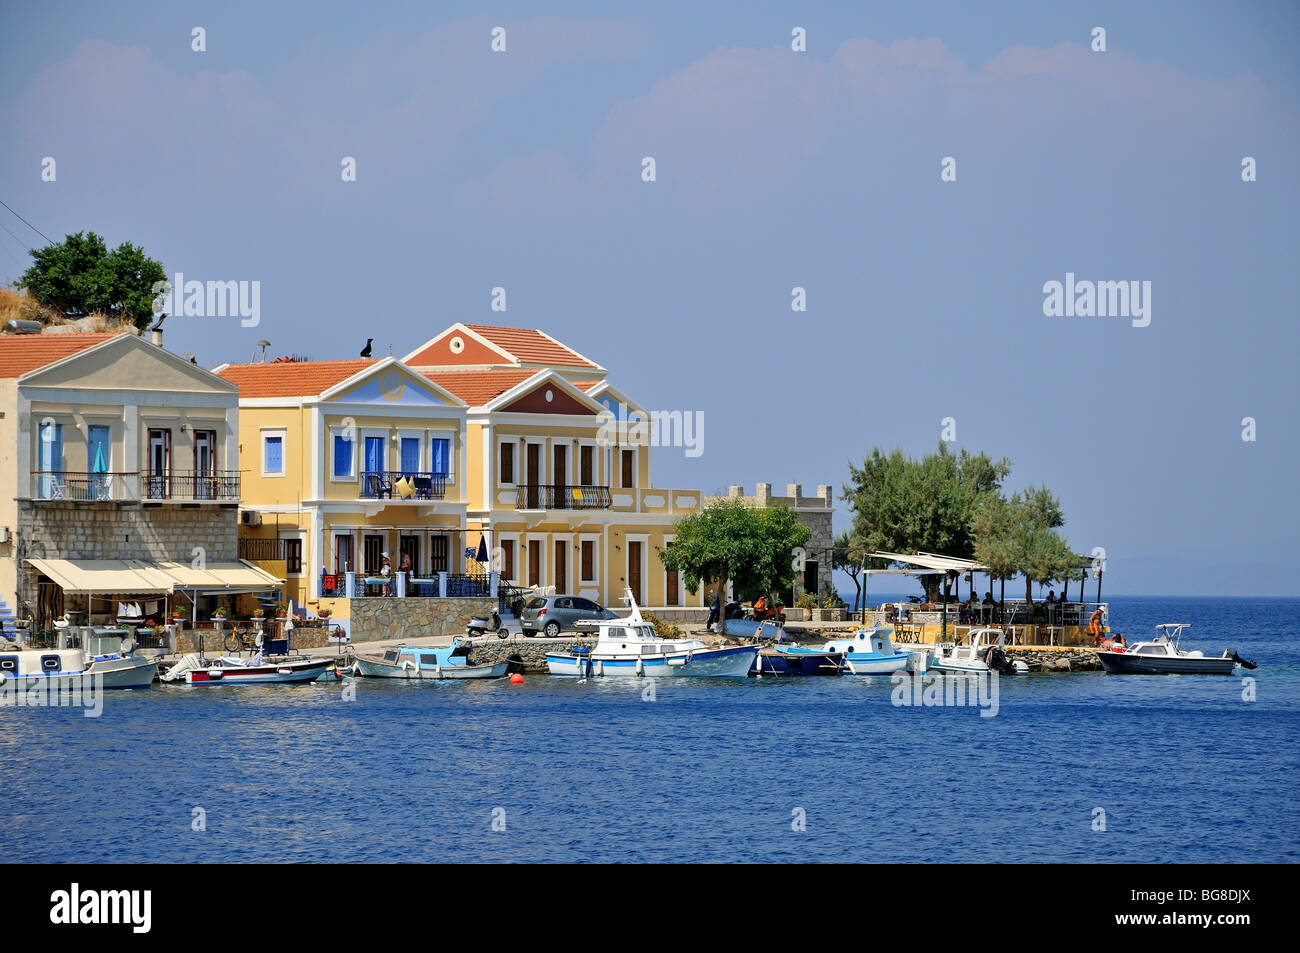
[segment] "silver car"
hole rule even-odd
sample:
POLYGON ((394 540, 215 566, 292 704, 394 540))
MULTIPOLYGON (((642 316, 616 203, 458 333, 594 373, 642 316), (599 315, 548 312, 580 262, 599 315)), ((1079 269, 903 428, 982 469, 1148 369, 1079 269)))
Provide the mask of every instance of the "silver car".
POLYGON ((555 595, 531 598, 524 604, 520 620, 525 637, 544 635, 551 638, 558 637, 562 631, 579 631, 574 624, 580 620, 601 620, 618 618, 617 613, 603 607, 597 603, 584 597, 569 595, 555 595))

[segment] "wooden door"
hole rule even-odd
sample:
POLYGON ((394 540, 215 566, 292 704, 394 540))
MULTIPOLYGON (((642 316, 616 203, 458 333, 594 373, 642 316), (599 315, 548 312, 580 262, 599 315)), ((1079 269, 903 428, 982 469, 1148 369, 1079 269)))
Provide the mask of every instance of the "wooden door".
POLYGON ((526 495, 526 509, 536 509, 540 507, 540 445, 531 443, 526 446, 526 465, 525 469, 526 495))
POLYGON ((557 593, 568 593, 567 576, 567 553, 565 540, 556 540, 554 544, 554 579, 557 593))
MULTIPOLYGON (((674 606, 679 604, 680 595, 679 590, 679 580, 677 571, 668 571, 666 574, 666 590, 665 605, 674 606)), ((670 550, 673 545, 673 542, 668 542, 665 547, 670 550)))
POLYGON ((628 541, 628 569, 627 576, 628 584, 638 605, 643 605, 641 582, 641 567, 643 543, 639 541, 628 541))
POLYGON ((558 443, 553 446, 553 465, 552 482, 556 488, 557 495, 561 493, 563 489, 567 484, 567 447, 563 444, 558 443))
POLYGON ((528 585, 536 587, 541 585, 540 569, 542 560, 541 553, 541 540, 528 540, 528 585))

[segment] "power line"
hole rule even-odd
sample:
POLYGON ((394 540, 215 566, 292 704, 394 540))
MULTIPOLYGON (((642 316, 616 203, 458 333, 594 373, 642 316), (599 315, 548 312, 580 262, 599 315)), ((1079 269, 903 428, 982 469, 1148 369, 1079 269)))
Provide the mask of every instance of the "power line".
POLYGON ((0 200, 0 204, 17 217, 21 221, 38 234, 49 244, 55 244, 52 240, 4 202, 3 200, 0 200))

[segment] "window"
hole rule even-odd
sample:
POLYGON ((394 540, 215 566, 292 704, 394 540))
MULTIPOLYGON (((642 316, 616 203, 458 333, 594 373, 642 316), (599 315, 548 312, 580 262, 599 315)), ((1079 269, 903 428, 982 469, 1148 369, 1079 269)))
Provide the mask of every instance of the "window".
POLYGON ((363 571, 369 575, 377 574, 381 569, 383 546, 383 539, 380 535, 367 535, 363 536, 363 571))
POLYGON ((284 437, 283 432, 263 434, 263 476, 284 476, 284 437))
POLYGON ((582 446, 580 449, 580 466, 579 483, 585 486, 590 486, 595 484, 594 473, 594 448, 590 446, 582 446))
POLYGON ((39 468, 41 472, 39 496, 44 499, 61 498, 64 491, 62 470, 63 466, 63 449, 62 424, 50 423, 39 427, 39 468))
POLYGON ((515 483, 514 468, 514 443, 501 443, 500 448, 500 477, 499 482, 503 484, 511 484, 515 483))
POLYGON ((365 436, 364 441, 364 470, 369 473, 381 473, 386 469, 385 438, 380 436, 365 436))
POLYGON ((500 574, 503 579, 510 580, 514 580, 514 558, 515 542, 512 540, 502 540, 500 543, 502 554, 502 558, 500 574))
POLYGON ((595 581, 595 540, 582 540, 581 545, 581 579, 586 582, 595 581))
POLYGON ((302 572, 302 540, 298 538, 284 539, 282 543, 286 567, 286 573, 299 576, 302 572))
MULTIPOLYGON (((400 465, 403 473, 410 474, 421 472, 421 450, 419 438, 411 437, 402 437, 400 443, 400 465)), ((437 471, 436 465, 433 470, 437 471)))
POLYGON ((350 534, 340 534, 335 536, 336 572, 340 575, 350 571, 354 571, 354 537, 350 534))
POLYGON ((449 571, 448 559, 449 549, 448 536, 440 534, 430 536, 431 550, 431 572, 436 573, 449 571))
POLYGON ((431 440, 432 473, 446 475, 450 473, 450 440, 446 438, 435 438, 431 440))
POLYGON ((621 450, 621 486, 624 488, 631 488, 635 486, 634 473, 635 451, 631 450, 621 450))
POLYGON ((335 434, 333 438, 333 460, 332 475, 337 478, 353 478, 353 443, 350 435, 340 434, 335 434))

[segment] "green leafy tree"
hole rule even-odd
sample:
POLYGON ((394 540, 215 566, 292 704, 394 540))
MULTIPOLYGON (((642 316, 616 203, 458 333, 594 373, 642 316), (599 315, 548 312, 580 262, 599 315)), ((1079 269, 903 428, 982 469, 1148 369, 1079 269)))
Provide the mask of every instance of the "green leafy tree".
POLYGON ((1035 582, 1045 584, 1077 577, 1080 557, 1071 550, 1064 536, 1058 531, 1065 521, 1059 500, 1044 486, 1019 491, 1008 499, 999 495, 985 500, 973 522, 976 559, 988 567, 991 574, 1003 579, 1018 573, 1024 577, 1027 603, 1032 601, 1032 587, 1035 582))
POLYGON ((147 257, 142 248, 127 242, 110 251, 101 236, 93 232, 80 232, 66 236, 63 242, 32 251, 34 261, 17 282, 40 303, 70 318, 99 313, 129 321, 142 330, 153 319, 154 283, 167 280, 163 264, 147 257))
MULTIPOLYGON (((899 448, 887 454, 876 446, 859 467, 850 464, 850 481, 843 486, 842 496, 854 515, 850 538, 866 552, 879 551, 906 553, 922 551, 968 559, 974 554, 973 520, 986 500, 1000 493, 1002 481, 1011 470, 1009 459, 994 460, 984 453, 973 454, 964 449, 955 455, 940 441, 937 451, 918 460, 905 455, 899 448)), ((928 600, 935 600, 942 580, 936 575, 922 578, 928 600)))
POLYGON ((688 591, 695 593, 703 582, 717 581, 719 591, 724 593, 728 581, 734 582, 738 596, 745 598, 783 589, 791 585, 796 573, 794 551, 808 542, 810 531, 791 510, 783 506, 762 508, 749 505, 742 500, 725 499, 709 504, 699 513, 683 517, 676 525, 673 546, 660 551, 659 556, 666 570, 681 573, 688 591))

